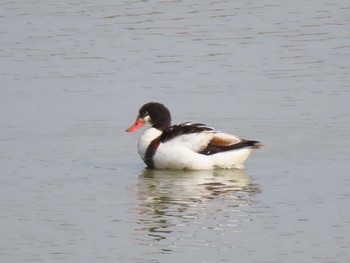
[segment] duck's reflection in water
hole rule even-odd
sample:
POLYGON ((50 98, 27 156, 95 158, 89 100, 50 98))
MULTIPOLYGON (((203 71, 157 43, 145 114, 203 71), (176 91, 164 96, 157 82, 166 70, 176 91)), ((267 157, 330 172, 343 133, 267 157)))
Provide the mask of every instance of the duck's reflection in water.
POLYGON ((259 187, 251 183, 251 179, 241 170, 237 169, 233 170, 188 171, 168 170, 145 170, 139 175, 138 195, 139 201, 138 222, 140 225, 139 231, 147 231, 148 243, 150 238, 156 241, 169 238, 179 232, 195 231, 194 229, 190 230, 193 224, 201 224, 201 228, 212 227, 213 219, 218 219, 217 224, 223 226, 238 224, 242 220, 247 220, 247 215, 243 208, 250 205, 251 201, 251 196, 260 192, 259 187))

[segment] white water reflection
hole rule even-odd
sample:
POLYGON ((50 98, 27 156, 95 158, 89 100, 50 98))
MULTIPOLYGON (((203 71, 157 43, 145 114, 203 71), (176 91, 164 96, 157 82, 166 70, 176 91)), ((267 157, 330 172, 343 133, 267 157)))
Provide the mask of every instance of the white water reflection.
MULTIPOLYGON (((260 188, 251 182, 250 177, 241 170, 189 171, 146 170, 139 176, 138 195, 140 202, 137 221, 139 225, 137 239, 140 243, 148 246, 155 241, 161 252, 174 249, 178 251, 209 246, 212 242, 210 234, 202 235, 207 231, 214 233, 235 232, 241 232, 240 224, 249 220, 249 216, 244 209, 251 204, 251 196, 261 192, 260 188), (219 212, 221 220, 215 217, 219 212), (163 246, 156 242, 163 240, 163 246), (218 202, 222 205, 217 206, 218 202)), ((224 247, 229 244, 220 244, 224 247)))

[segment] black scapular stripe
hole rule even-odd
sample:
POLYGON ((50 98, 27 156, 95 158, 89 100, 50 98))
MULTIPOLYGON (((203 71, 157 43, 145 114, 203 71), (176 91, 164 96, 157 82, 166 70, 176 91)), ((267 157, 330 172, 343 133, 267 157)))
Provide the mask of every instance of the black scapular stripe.
POLYGON ((256 141, 247 140, 243 140, 240 142, 232 145, 226 146, 217 146, 209 144, 207 147, 200 152, 198 153, 205 155, 211 155, 222 152, 240 149, 245 148, 258 148, 260 144, 260 142, 256 141))
POLYGON ((163 143, 172 139, 178 136, 188 134, 195 133, 199 133, 205 131, 210 131, 214 129, 200 123, 190 123, 188 122, 180 124, 171 126, 166 129, 161 135, 161 142, 163 143))

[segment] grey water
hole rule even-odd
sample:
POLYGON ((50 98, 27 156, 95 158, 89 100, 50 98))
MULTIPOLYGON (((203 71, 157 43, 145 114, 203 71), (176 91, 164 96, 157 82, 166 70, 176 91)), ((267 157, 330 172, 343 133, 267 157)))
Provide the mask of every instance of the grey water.
POLYGON ((0 262, 7 262, 241 262, 349 262, 350 231, 350 3, 346 1, 317 0, 275 1, 179 0, 147 1, 74 1, 10 0, 0 2, 0 117, 0 262), (148 171, 137 154, 136 145, 141 132, 125 134, 125 129, 134 122, 139 107, 148 101, 159 101, 168 106, 172 113, 174 123, 189 121, 201 122, 237 136, 260 141, 266 145, 250 157, 244 170, 192 171, 148 171))

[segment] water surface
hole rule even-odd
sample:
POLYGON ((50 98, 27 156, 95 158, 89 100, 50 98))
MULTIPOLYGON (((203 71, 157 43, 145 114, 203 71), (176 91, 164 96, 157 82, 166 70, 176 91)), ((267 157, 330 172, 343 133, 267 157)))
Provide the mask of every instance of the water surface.
POLYGON ((349 194, 350 118, 348 100, 350 93, 350 50, 349 3, 345 1, 296 1, 285 3, 270 0, 262 2, 242 1, 117 1, 7 1, 0 4, 1 81, 0 180, 0 262, 298 262, 349 262, 350 232, 349 194), (149 101, 161 101, 171 109, 174 122, 198 121, 245 138, 263 141, 266 146, 251 156, 244 170, 195 172, 146 170, 137 154, 136 146, 139 133, 125 134, 125 129, 134 121, 139 107, 149 101))

